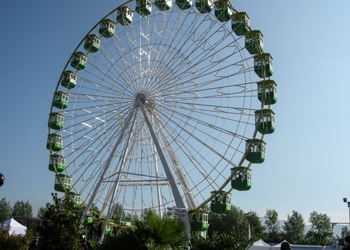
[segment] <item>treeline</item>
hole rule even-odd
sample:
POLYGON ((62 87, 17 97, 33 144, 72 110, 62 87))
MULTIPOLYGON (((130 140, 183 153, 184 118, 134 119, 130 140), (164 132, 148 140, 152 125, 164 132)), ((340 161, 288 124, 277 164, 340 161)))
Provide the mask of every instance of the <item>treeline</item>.
MULTIPOLYGON (((231 212, 223 214, 209 213, 209 227, 206 238, 198 237, 198 233, 192 233, 191 242, 191 249, 222 249, 221 246, 228 246, 224 249, 245 249, 254 242, 261 239, 268 243, 277 243, 286 240, 293 244, 320 245, 331 245, 334 240, 338 240, 341 246, 343 241, 343 237, 349 233, 347 227, 342 228, 343 235, 334 236, 330 219, 326 214, 322 214, 315 211, 310 214, 308 221, 311 225, 307 232, 306 229, 305 221, 301 214, 294 210, 281 225, 277 211, 273 209, 267 209, 262 223, 260 216, 254 211, 245 212, 238 207, 232 206, 231 212)), ((79 228, 79 215, 69 211, 71 206, 66 205, 54 197, 54 204, 48 204, 44 207, 40 208, 36 216, 43 219, 44 227, 48 225, 55 225, 58 231, 52 235, 52 230, 48 236, 54 235, 56 241, 67 242, 59 238, 61 234, 67 237, 79 234, 79 232, 64 232, 61 230, 67 230, 56 226, 63 221, 69 225, 77 225, 72 230, 79 228), (54 212, 59 210, 63 217, 61 218, 54 212), (72 224, 70 220, 75 221, 72 224)), ((29 202, 17 201, 13 207, 4 198, 0 200, 0 219, 3 221, 11 217, 32 217, 32 207, 29 202)), ((114 238, 107 240, 105 244, 112 242, 116 243, 117 239, 123 242, 128 239, 122 237, 126 237, 133 242, 138 241, 130 236, 136 237, 134 226, 131 234, 125 231, 114 234, 114 238)), ((143 235, 141 239, 148 239, 147 237, 153 237, 151 233, 147 236, 143 235)), ((139 222, 143 227, 142 232, 147 232, 146 226, 139 222)), ((53 229, 47 229, 42 232, 48 232, 53 229)), ((121 206, 117 206, 116 209, 121 209, 121 206)), ((155 224, 159 225, 162 223, 158 222, 155 224)), ((74 242, 70 239, 68 242, 74 242)))

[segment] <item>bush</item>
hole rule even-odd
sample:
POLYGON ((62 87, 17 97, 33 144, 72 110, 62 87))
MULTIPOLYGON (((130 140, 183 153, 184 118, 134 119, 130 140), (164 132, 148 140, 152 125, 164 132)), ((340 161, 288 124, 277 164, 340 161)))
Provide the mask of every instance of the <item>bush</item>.
POLYGON ((17 235, 9 235, 8 231, 4 230, 0 230, 0 242, 1 250, 27 250, 29 247, 32 240, 31 234, 32 235, 30 230, 27 230, 27 232, 25 236, 17 235))

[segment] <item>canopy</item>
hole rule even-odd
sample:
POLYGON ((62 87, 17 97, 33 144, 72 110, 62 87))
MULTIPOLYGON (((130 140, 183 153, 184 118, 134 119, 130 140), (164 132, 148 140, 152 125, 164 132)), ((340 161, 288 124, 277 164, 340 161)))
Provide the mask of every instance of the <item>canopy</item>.
POLYGON ((266 243, 261 239, 253 243, 253 245, 248 249, 251 250, 268 250, 270 249, 270 245, 266 243))
POLYGON ((25 235, 27 227, 25 226, 24 226, 15 220, 15 219, 12 218, 5 221, 0 224, 0 228, 8 231, 9 233, 9 235, 25 235))

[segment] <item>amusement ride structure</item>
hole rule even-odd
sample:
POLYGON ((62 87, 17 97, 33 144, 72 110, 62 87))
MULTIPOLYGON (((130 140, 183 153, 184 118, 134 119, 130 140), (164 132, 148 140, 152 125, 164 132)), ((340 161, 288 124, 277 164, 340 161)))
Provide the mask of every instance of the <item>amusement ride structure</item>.
POLYGON ((112 223, 124 224, 134 216, 140 216, 146 211, 151 209, 161 216, 172 214, 179 216, 185 222, 187 231, 204 232, 208 227, 208 212, 223 213, 231 210, 231 190, 249 190, 252 184, 251 177, 251 165, 262 163, 265 158, 265 147, 264 136, 275 131, 274 111, 270 107, 277 102, 276 82, 270 78, 273 73, 273 57, 264 51, 262 31, 251 29, 248 13, 237 11, 228 0, 195 0, 133 0, 121 4, 97 22, 79 43, 64 67, 55 89, 49 113, 47 148, 50 154, 49 169, 55 176, 54 190, 73 200, 83 210, 81 222, 85 224, 93 223, 102 216, 104 222, 101 240, 108 229, 115 206, 120 206, 128 217, 112 223), (90 212, 92 207, 98 208, 98 214, 90 212))

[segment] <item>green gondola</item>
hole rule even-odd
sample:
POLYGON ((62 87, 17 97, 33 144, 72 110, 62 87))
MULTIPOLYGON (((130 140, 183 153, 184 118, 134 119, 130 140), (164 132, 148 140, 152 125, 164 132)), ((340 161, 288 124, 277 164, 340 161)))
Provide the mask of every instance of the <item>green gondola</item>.
POLYGON ((110 19, 105 19, 101 21, 99 28, 99 32, 103 37, 108 38, 113 36, 115 31, 115 23, 110 19))
POLYGON ((48 137, 46 147, 49 151, 50 150, 57 152, 63 149, 62 141, 62 136, 61 136, 57 134, 49 134, 48 137))
POLYGON ((83 222, 83 225, 90 225, 94 223, 95 221, 96 220, 92 217, 89 216, 85 218, 83 222))
POLYGON ((192 5, 192 0, 176 0, 175 4, 182 10, 184 10, 189 9, 192 5))
POLYGON ((205 13, 209 13, 213 8, 213 1, 211 0, 196 0, 195 3, 195 5, 199 12, 203 14, 205 13))
POLYGON ((264 49, 263 44, 263 35, 260 30, 253 30, 245 34, 245 47, 250 54, 255 54, 262 53, 264 49))
POLYGON ((190 223, 191 231, 202 232, 207 231, 207 230, 209 226, 208 219, 208 215, 207 213, 203 213, 199 212, 201 213, 196 213, 190 214, 190 219, 189 217, 190 223))
POLYGON ((172 5, 172 0, 157 0, 155 1, 155 5, 159 10, 163 11, 166 11, 170 9, 172 5))
POLYGON ((78 51, 76 52, 74 52, 71 58, 71 63, 70 63, 72 67, 78 70, 81 70, 85 68, 87 60, 87 57, 85 53, 78 51))
POLYGON ((122 6, 118 9, 117 14, 117 22, 118 22, 124 26, 130 24, 132 22, 133 14, 133 13, 130 7, 126 6, 122 6))
POLYGON ((223 191, 217 192, 218 191, 214 191, 211 193, 215 196, 214 197, 211 201, 210 207, 212 212, 217 213, 224 214, 222 213, 227 213, 231 211, 231 194, 228 192, 223 191))
POLYGON ((248 151, 247 155, 246 156, 246 160, 247 160, 252 163, 260 163, 264 162, 265 158, 265 148, 266 144, 263 140, 259 139, 250 139, 246 140, 246 151, 248 151))
POLYGON ((54 187, 55 191, 62 192, 69 192, 72 188, 72 182, 70 177, 66 175, 62 174, 57 174, 55 179, 55 183, 54 187))
POLYGON ((136 12, 140 14, 142 16, 147 16, 151 14, 152 8, 152 1, 150 0, 136 0, 136 12))
POLYGON ((231 181, 231 185, 233 189, 235 189, 239 191, 245 191, 250 190, 252 185, 251 174, 251 170, 245 167, 235 167, 230 169, 233 175, 233 177, 231 181))
POLYGON ((254 70, 257 75, 261 78, 269 77, 272 76, 273 72, 273 60, 272 56, 268 53, 264 53, 254 56, 254 70))
POLYGON ((260 110, 256 110, 255 113, 255 117, 256 123, 258 130, 261 134, 270 134, 274 132, 275 130, 275 121, 274 117, 275 113, 270 109, 264 109, 260 110))
POLYGON ((245 12, 236 12, 238 13, 234 13, 231 18, 231 27, 237 36, 245 35, 250 29, 250 23, 248 14, 245 12))
POLYGON ((77 193, 70 191, 72 192, 69 192, 68 196, 70 197, 68 197, 73 203, 73 208, 75 209, 79 209, 81 208, 83 204, 83 200, 80 194, 75 194, 77 193))
POLYGON ((277 85, 274 80, 271 80, 267 79, 269 80, 264 80, 257 82, 258 88, 258 98, 260 101, 266 105, 271 105, 276 103, 277 101, 277 85))
POLYGON ((61 109, 65 109, 68 105, 69 94, 68 96, 68 94, 61 91, 58 91, 54 93, 54 96, 52 105, 57 108, 61 109))
POLYGON ((77 74, 75 72, 68 70, 62 73, 60 81, 62 86, 68 89, 71 89, 75 87, 76 85, 77 74))
POLYGON ((56 130, 59 130, 63 128, 64 122, 64 117, 61 113, 55 112, 51 112, 49 116, 49 120, 48 124, 49 128, 56 130))
POLYGON ((222 22, 225 22, 230 20, 233 13, 230 2, 227 0, 219 0, 215 2, 214 1, 215 6, 215 10, 214 13, 218 20, 222 22))
POLYGON ((56 154, 52 154, 54 155, 50 155, 49 164, 49 170, 55 172, 62 172, 66 169, 66 165, 65 158, 63 156, 56 154))
POLYGON ((97 52, 100 46, 100 39, 97 35, 93 34, 90 34, 86 36, 84 44, 84 49, 88 50, 87 51, 92 53, 97 52))

